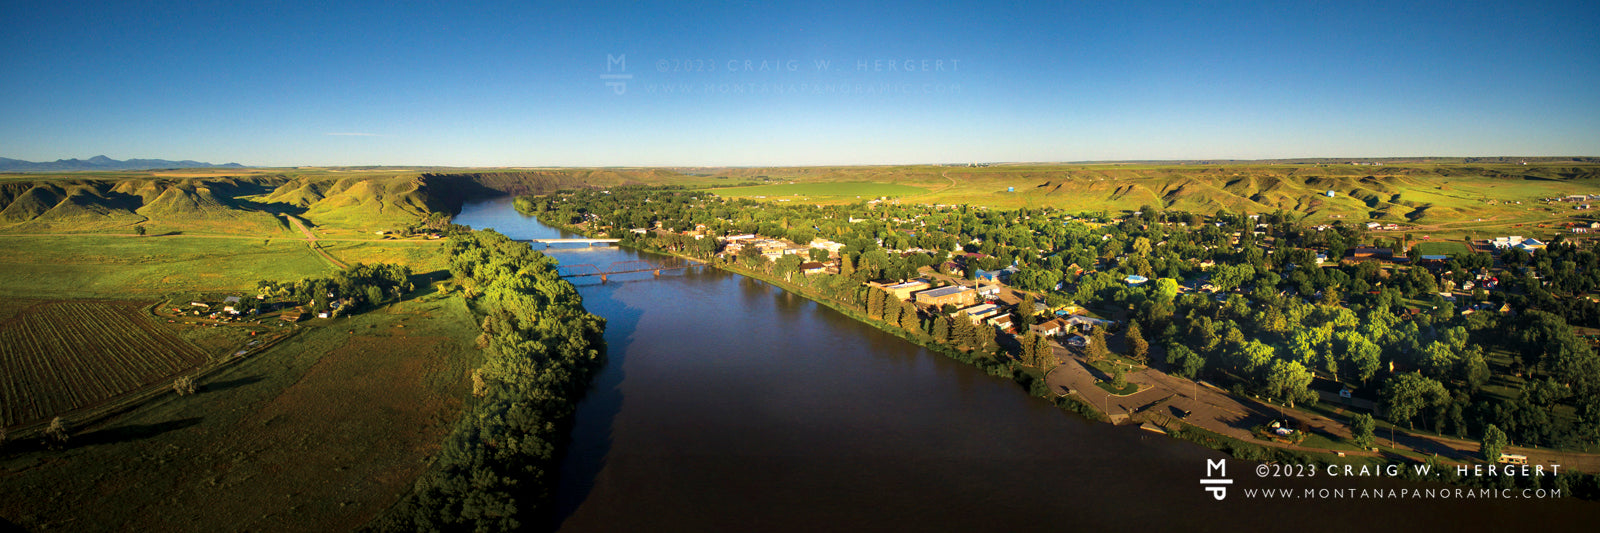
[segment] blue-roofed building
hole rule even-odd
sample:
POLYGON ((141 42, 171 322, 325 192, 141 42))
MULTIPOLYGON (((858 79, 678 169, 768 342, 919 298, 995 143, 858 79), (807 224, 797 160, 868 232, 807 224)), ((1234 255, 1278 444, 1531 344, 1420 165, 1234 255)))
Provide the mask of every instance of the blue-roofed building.
POLYGON ((1125 278, 1125 282, 1131 285, 1137 285, 1142 284, 1148 281, 1148 278, 1138 275, 1130 275, 1125 278))

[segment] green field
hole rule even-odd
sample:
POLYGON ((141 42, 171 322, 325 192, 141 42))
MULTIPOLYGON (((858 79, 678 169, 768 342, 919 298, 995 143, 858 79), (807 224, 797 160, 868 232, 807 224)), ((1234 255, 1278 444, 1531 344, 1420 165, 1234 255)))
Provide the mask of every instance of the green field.
POLYGON ((1444 241, 1440 242, 1421 242, 1414 245, 1419 254, 1426 255, 1457 255, 1470 253, 1469 249, 1465 243, 1457 241, 1444 241))
POLYGON ((821 183, 798 183, 735 187, 711 189, 716 194, 727 197, 822 197, 826 198, 847 197, 858 197, 864 199, 873 199, 881 197, 899 197, 912 196, 929 193, 928 189, 906 185, 863 182, 823 182, 821 183))
POLYGON ((304 240, 161 237, 115 237, 93 236, 56 237, 42 236, 0 236, 0 272, 6 284, 0 286, 0 296, 25 297, 107 297, 116 298, 153 297, 177 291, 254 290, 258 279, 293 280, 315 275, 326 275, 332 267, 309 248, 304 240))

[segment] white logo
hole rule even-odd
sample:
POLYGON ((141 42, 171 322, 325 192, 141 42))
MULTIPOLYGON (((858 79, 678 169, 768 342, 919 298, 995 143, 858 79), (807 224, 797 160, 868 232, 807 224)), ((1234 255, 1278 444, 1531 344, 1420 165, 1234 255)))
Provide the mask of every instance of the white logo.
POLYGON ((1208 460, 1206 462, 1206 473, 1207 477, 1199 480, 1205 490, 1211 493, 1215 500, 1219 501, 1225 499, 1228 485, 1232 484, 1233 480, 1226 478, 1226 459, 1208 460))
POLYGON ((626 72, 626 54, 616 55, 607 54, 606 68, 607 74, 603 74, 598 77, 603 80, 618 80, 616 81, 605 81, 605 85, 610 88, 615 95, 622 95, 626 93, 627 87, 627 81, 633 78, 633 74, 625 74, 621 72, 626 72), (614 67, 617 74, 612 74, 614 67))

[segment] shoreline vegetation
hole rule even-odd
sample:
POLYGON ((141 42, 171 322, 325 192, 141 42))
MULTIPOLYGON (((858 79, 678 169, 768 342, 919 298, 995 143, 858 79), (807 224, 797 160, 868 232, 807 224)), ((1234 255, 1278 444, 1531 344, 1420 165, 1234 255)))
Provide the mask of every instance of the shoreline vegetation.
POLYGON ((555 260, 495 232, 483 230, 455 234, 447 245, 449 271, 481 323, 477 346, 484 351, 484 364, 472 372, 473 388, 464 411, 427 472, 416 481, 414 490, 364 529, 373 531, 516 530, 549 522, 559 468, 577 404, 587 391, 594 375, 605 365, 604 319, 587 312, 575 288, 557 275, 555 260))
MULTIPOLYGON (((940 326, 913 318, 907 323, 899 320, 887 321, 868 312, 873 303, 872 292, 885 293, 864 285, 818 287, 803 281, 811 279, 800 273, 801 284, 794 281, 795 274, 782 276, 747 268, 736 259, 723 260, 722 255, 705 263, 728 272, 756 279, 803 297, 948 358, 977 367, 990 376, 1012 380, 1029 395, 1092 421, 1116 423, 1102 410, 1075 394, 1052 394, 1045 380, 1046 374, 1025 346, 1018 357, 1011 357, 995 343, 993 334, 978 333, 973 345, 958 345, 956 332, 958 320, 951 320, 946 342, 939 342, 929 330, 939 331, 940 326)), ((1422 476, 1408 474, 1401 477, 1407 481, 1447 483, 1488 488, 1528 487, 1565 490, 1569 494, 1588 500, 1600 499, 1600 475, 1577 471, 1547 478, 1505 478, 1459 477, 1437 457, 1419 459, 1396 453, 1370 457, 1293 449, 1234 438, 1167 417, 1135 413, 1128 419, 1135 424, 1154 424, 1171 437, 1216 450, 1239 460, 1316 465, 1378 463, 1395 460, 1424 463, 1437 467, 1430 470, 1441 474, 1422 476)), ((684 251, 696 245, 693 239, 672 242, 680 247, 674 250, 626 232, 617 246, 698 261, 705 261, 684 251)), ((518 196, 513 204, 518 213, 539 218, 541 223, 589 238, 609 236, 574 224, 540 218, 538 206, 527 196, 518 196)), ((889 297, 884 308, 894 307, 895 298, 889 297)), ((827 277, 837 281, 847 277, 835 275, 827 277)))

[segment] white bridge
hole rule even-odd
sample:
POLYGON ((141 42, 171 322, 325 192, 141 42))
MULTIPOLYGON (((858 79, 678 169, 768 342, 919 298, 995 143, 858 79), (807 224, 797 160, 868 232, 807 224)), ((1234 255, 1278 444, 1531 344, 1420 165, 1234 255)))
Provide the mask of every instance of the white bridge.
POLYGON ((578 244, 587 244, 591 245, 602 243, 616 243, 621 240, 615 238, 607 239, 568 238, 556 238, 554 239, 526 239, 518 240, 518 242, 541 243, 548 245, 553 244, 571 243, 578 244))

